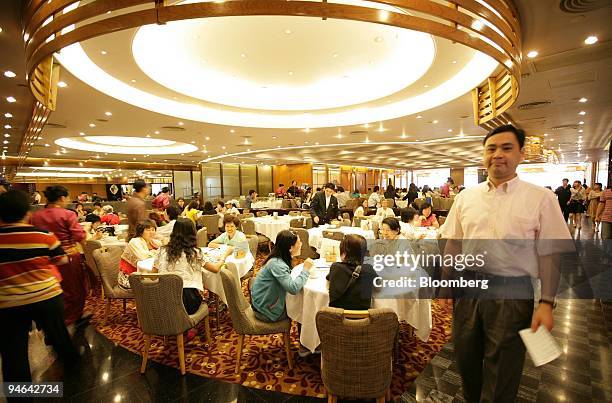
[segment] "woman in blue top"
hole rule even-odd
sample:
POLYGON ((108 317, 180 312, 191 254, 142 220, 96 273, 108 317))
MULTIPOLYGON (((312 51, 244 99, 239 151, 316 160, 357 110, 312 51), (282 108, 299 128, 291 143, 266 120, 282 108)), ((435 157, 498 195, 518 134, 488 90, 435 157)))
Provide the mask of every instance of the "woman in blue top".
POLYGON ((236 216, 230 215, 226 215, 223 220, 225 232, 210 242, 208 246, 212 248, 217 248, 221 245, 225 244, 243 249, 248 251, 248 240, 243 232, 239 231, 240 221, 236 216))
POLYGON ((275 322, 287 318, 285 303, 285 297, 287 292, 293 295, 297 294, 303 287, 309 277, 309 273, 314 264, 311 259, 307 259, 304 263, 302 271, 294 280, 291 276, 291 269, 292 257, 300 255, 302 244, 298 236, 287 229, 277 234, 275 245, 255 279, 251 289, 252 305, 256 318, 265 322, 275 322))

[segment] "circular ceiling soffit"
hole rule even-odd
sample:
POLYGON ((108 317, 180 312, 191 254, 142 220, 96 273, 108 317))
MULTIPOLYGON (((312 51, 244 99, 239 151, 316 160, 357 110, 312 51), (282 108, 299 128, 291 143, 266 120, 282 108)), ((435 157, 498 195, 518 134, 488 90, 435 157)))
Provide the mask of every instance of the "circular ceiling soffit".
POLYGON ((70 137, 57 139, 54 143, 62 147, 85 151, 119 154, 146 155, 167 155, 189 153, 199 150, 195 145, 168 140, 136 137, 114 136, 86 136, 84 137, 70 137))

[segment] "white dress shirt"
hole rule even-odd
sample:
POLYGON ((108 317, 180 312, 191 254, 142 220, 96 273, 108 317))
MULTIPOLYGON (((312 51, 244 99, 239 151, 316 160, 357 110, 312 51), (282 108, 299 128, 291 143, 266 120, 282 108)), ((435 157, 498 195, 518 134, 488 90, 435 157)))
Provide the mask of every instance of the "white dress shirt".
POLYGON ((369 196, 368 201, 368 207, 380 207, 381 197, 377 192, 374 192, 369 196))
POLYGON ((571 251, 570 247, 574 243, 558 240, 572 240, 555 196, 548 189, 525 182, 516 177, 496 188, 490 181, 486 181, 473 188, 467 188, 456 196, 447 218, 440 230, 442 238, 462 240, 462 254, 484 254, 484 267, 477 270, 491 274, 503 276, 527 276, 538 278, 538 256, 571 251), (541 240, 556 240, 547 242, 541 240))
POLYGON ((330 203, 331 197, 332 196, 327 196, 326 194, 325 198, 326 202, 326 211, 328 208, 330 203))
POLYGON ((395 213, 394 212, 391 208, 387 207, 388 208, 382 208, 382 207, 377 209, 376 216, 381 217, 383 217, 380 219, 383 219, 389 217, 395 217, 395 213))

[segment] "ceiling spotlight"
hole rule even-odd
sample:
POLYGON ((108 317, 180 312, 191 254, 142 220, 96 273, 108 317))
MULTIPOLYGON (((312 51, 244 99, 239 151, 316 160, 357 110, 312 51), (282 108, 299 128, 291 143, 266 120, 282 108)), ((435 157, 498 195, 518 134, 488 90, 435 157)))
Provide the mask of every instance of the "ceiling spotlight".
POLYGON ((420 115, 416 116, 416 119, 421 119, 422 117, 423 116, 420 115))
POLYGON ((183 126, 185 124, 182 122, 178 122, 179 127, 180 126, 183 126))
POLYGON ((433 120, 432 123, 437 124, 438 122, 438 120, 433 120))
POLYGON ((375 41, 376 43, 380 43, 384 41, 384 38, 380 36, 376 36, 378 37, 375 37, 375 41))
POLYGON ((3 115, 7 118, 11 118, 14 116, 10 113, 6 113, 3 115))
POLYGON ((155 132, 154 130, 154 134, 160 134, 160 132, 156 130, 155 132))
POLYGON ((6 97, 7 102, 12 103, 16 102, 16 99, 14 97, 10 96, 8 97, 6 97))
POLYGON ((4 144, 9 144, 9 141, 8 140, 4 140, 3 143, 4 144))
POLYGON ((46 147, 50 147, 50 144, 46 143, 45 146, 46 147))
POLYGON ((145 136, 148 138, 152 137, 148 134, 145 136))
POLYGON ((586 103, 588 100, 587 98, 583 97, 581 98, 580 98, 578 102, 582 103, 586 103))
POLYGON ((235 131, 236 130, 232 129, 231 128, 230 133, 235 133, 235 131))
POLYGON ((16 74, 12 71, 8 70, 10 71, 5 71, 4 74, 5 77, 12 78, 16 77, 16 74))
POLYGON ((9 138, 10 136, 10 134, 6 133, 4 135, 5 138, 9 138))
POLYGON ((289 29, 286 29, 284 32, 285 34, 289 35, 293 32, 289 29))
POLYGON ((79 132, 79 135, 84 136, 85 136, 85 133, 83 132, 79 132))
POLYGON ((206 141, 210 140, 210 137, 206 136, 208 137, 205 137, 205 140, 208 140, 206 141))
POLYGON ((545 133, 542 135, 547 136, 548 136, 548 133, 545 133))
POLYGON ((102 55, 106 55, 107 53, 107 51, 103 50, 100 52, 102 55))
POLYGON ((579 133, 582 133, 583 131, 583 129, 578 130, 579 133))
POLYGON ((480 20, 474 20, 472 24, 471 23, 471 28, 475 30, 479 30, 483 28, 484 27, 484 23, 480 20))
POLYGON ((452 129, 448 129, 448 132, 452 132, 454 130, 452 129))
POLYGON ((534 58, 538 56, 538 52, 534 50, 533 50, 529 52, 528 51, 527 56, 529 58, 534 58))
POLYGON ((58 87, 63 88, 67 87, 68 86, 67 83, 66 83, 63 81, 59 81, 57 84, 58 87))
POLYGON ((586 113, 585 111, 580 111, 578 114, 583 116, 587 114, 586 113))
POLYGON ((137 81, 134 79, 129 80, 133 83, 134 83, 137 81))
POLYGON ((108 116, 112 116, 112 113, 110 112, 105 112, 105 115, 108 116))
POLYGON ((578 123, 579 125, 583 125, 584 123, 584 121, 579 121, 578 123))
POLYGON ((220 147, 224 150, 226 149, 226 146, 224 146, 220 147))
POLYGON ((96 127, 96 125, 92 123, 90 123, 89 126, 91 128, 96 127))
POLYGON ((245 58, 247 58, 247 55, 244 53, 243 53, 239 56, 244 59, 245 58))
POLYGON ((455 60, 454 60, 450 63, 455 64, 458 62, 455 60))
POLYGON ((7 129, 11 129, 12 127, 13 126, 6 124, 8 125, 4 125, 4 128, 7 129))
POLYGON ((584 41, 585 44, 590 45, 594 44, 598 41, 598 37, 596 36, 588 36, 584 41))

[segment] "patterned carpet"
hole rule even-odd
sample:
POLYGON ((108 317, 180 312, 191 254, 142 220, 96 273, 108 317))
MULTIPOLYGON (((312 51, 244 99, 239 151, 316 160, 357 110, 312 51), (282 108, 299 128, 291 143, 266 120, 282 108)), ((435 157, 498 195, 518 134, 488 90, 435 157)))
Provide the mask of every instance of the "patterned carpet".
MULTIPOLYGON (((302 359, 296 354, 299 348, 299 339, 295 322, 292 331, 292 347, 295 363, 293 370, 288 368, 282 340, 278 335, 270 336, 250 336, 246 338, 243 350, 241 372, 235 375, 234 371, 237 336, 232 329, 229 313, 226 308, 220 312, 220 325, 217 329, 213 312, 211 316, 211 332, 213 340, 211 345, 206 344, 202 323, 198 328, 198 337, 185 344, 186 370, 191 373, 253 388, 271 390, 292 394, 317 397, 324 397, 324 389, 320 374, 320 355, 312 355, 302 359)), ((451 323, 449 312, 441 310, 434 302, 433 309, 433 327, 429 341, 425 343, 410 335, 410 326, 401 322, 399 356, 395 357, 394 371, 391 390, 393 396, 397 397, 407 390, 418 375, 449 339, 451 323)), ((114 301, 107 325, 103 325, 104 302, 92 296, 88 302, 88 308, 95 312, 92 323, 100 333, 115 343, 134 353, 140 354, 143 343, 142 333, 138 327, 135 306, 129 301, 124 315, 121 301, 114 301)), ((153 337, 149 359, 178 369, 178 354, 175 338, 168 338, 166 346, 162 337, 153 337)), ((259 268, 264 258, 264 254, 260 252, 257 257, 255 267, 259 268)), ((246 294, 246 282, 242 286, 246 294)))

